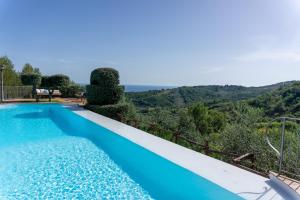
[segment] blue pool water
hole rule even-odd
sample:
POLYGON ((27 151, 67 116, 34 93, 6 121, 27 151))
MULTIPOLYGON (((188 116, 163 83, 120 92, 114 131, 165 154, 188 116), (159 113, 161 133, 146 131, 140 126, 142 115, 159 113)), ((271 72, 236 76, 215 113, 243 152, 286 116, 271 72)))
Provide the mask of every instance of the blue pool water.
POLYGON ((226 199, 230 200, 241 199, 240 197, 209 181, 165 159, 96 124, 77 115, 58 104, 26 104, 22 105, 14 105, 0 106, 0 199, 134 199, 226 199))

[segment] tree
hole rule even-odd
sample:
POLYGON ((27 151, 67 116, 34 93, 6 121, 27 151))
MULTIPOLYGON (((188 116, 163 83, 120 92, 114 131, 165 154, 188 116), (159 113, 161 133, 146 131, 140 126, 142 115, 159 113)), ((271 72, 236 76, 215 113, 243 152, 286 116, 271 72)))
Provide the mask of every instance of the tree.
POLYGON ((114 104, 118 103, 123 95, 124 91, 123 87, 119 86, 119 74, 117 70, 110 68, 99 68, 92 71, 90 81, 90 85, 87 86, 87 100, 89 104, 98 105, 103 105, 114 104))
MULTIPOLYGON (((198 103, 189 107, 188 112, 190 116, 191 117, 196 129, 201 136, 204 136, 205 142, 208 142, 210 138, 209 136, 213 133, 219 134, 221 130, 223 130, 225 126, 226 123, 224 114, 218 111, 213 109, 209 109, 202 103, 198 103)), ((200 138, 199 136, 197 137, 196 135, 196 139, 200 138)))
POLYGON ((31 64, 27 63, 23 66, 22 73, 23 74, 37 74, 41 75, 41 73, 39 69, 40 68, 33 68, 33 66, 31 64))
POLYGON ((32 74, 28 73, 22 73, 21 76, 21 80, 23 85, 31 85, 33 86, 32 91, 32 96, 35 96, 36 92, 36 88, 41 84, 41 76, 39 74, 31 73, 32 74))
POLYGON ((197 130, 201 135, 205 135, 209 134, 209 123, 208 119, 209 117, 208 112, 208 108, 202 103, 197 103, 190 107, 189 107, 188 111, 193 120, 194 123, 197 130))
POLYGON ((50 82, 48 83, 50 88, 53 89, 60 89, 66 87, 68 87, 70 83, 70 78, 66 75, 60 74, 58 74, 50 76, 48 81, 50 82))
POLYGON ((19 77, 14 68, 14 66, 11 60, 6 56, 2 56, 1 58, 0 56, 0 65, 4 65, 5 66, 4 75, 4 86, 17 86, 21 85, 21 82, 19 77))
POLYGON ((41 79, 41 87, 44 88, 48 88, 50 84, 49 77, 50 76, 42 76, 41 79))
POLYGON ((235 105, 234 110, 235 115, 233 119, 225 128, 222 134, 222 145, 225 151, 230 152, 234 152, 240 154, 249 153, 253 153, 261 146, 260 143, 265 141, 261 134, 258 133, 257 124, 262 118, 262 114, 261 110, 254 108, 242 103, 235 105))
POLYGON ((22 73, 23 74, 29 74, 33 73, 33 68, 31 64, 27 63, 23 66, 22 73))
POLYGON ((35 73, 31 74, 22 74, 20 75, 22 84, 24 85, 28 85, 37 86, 41 84, 41 76, 37 74, 33 74, 35 73))
POLYGON ((70 79, 67 75, 59 74, 55 74, 57 75, 47 76, 43 76, 41 80, 41 87, 48 89, 49 93, 49 101, 51 101, 53 92, 56 89, 63 91, 67 89, 65 88, 68 88, 70 84, 70 79))
POLYGON ((40 69, 38 68, 34 68, 33 71, 33 73, 41 75, 40 69))

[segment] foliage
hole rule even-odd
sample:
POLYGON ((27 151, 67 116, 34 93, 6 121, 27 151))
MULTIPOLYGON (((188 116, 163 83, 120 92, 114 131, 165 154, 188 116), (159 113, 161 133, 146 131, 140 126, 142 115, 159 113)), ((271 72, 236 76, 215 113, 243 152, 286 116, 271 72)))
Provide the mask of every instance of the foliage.
POLYGON ((112 68, 97 68, 91 72, 90 80, 90 84, 93 85, 99 85, 108 86, 106 87, 112 88, 119 84, 119 75, 118 71, 112 68))
POLYGON ((32 89, 32 96, 35 96, 36 92, 36 90, 37 86, 41 84, 41 78, 40 74, 31 73, 33 74, 25 73, 24 73, 20 75, 22 84, 25 85, 29 85, 33 86, 32 89))
POLYGON ((44 88, 48 88, 50 85, 50 80, 49 76, 42 76, 41 79, 41 87, 44 88))
POLYGON ((59 74, 55 74, 57 75, 53 75, 48 78, 48 87, 53 88, 62 89, 60 88, 68 87, 70 83, 70 80, 68 76, 67 75, 59 74))
POLYGON ((82 91, 83 93, 83 89, 80 85, 76 84, 71 84, 73 85, 70 85, 66 87, 61 88, 62 97, 69 97, 74 98, 79 96, 82 91))
POLYGON ((188 111, 192 118, 196 128, 200 134, 205 135, 205 134, 209 134, 209 130, 208 113, 208 108, 203 105, 205 104, 201 103, 199 103, 190 107, 188 111))
POLYGON ((92 71, 91 76, 91 84, 86 87, 86 94, 87 100, 89 104, 98 105, 102 105, 113 104, 118 103, 121 99, 123 95, 124 89, 123 87, 119 86, 119 75, 117 71, 113 69, 109 68, 99 68, 92 71))
POLYGON ((120 121, 124 120, 129 110, 129 105, 125 103, 118 103, 120 104, 105 105, 99 106, 101 105, 89 105, 91 104, 86 105, 86 108, 92 111, 110 118, 120 121))
POLYGON ((37 74, 41 75, 39 68, 33 68, 31 64, 27 63, 23 66, 22 72, 20 73, 25 74, 37 74))
POLYGON ((51 101, 52 97, 53 90, 56 89, 60 90, 62 93, 64 97, 69 97, 66 95, 76 92, 76 88, 69 88, 70 84, 70 79, 67 75, 59 74, 55 74, 57 75, 47 76, 43 76, 41 80, 41 87, 46 88, 49 90, 49 101, 51 101))
POLYGON ((235 106, 234 111, 235 115, 234 120, 227 124, 222 134, 222 145, 225 151, 230 152, 234 152, 241 155, 248 152, 253 153, 257 147, 256 148, 257 142, 260 138, 256 126, 257 123, 261 121, 262 115, 261 111, 253 108, 244 104, 240 103, 235 106))
POLYGON ((223 114, 215 110, 210 110, 202 103, 198 103, 191 106, 189 107, 188 112, 192 119, 198 132, 202 135, 208 135, 214 132, 219 132, 223 127, 224 129, 225 119, 223 114))
POLYGON ((196 130, 195 124, 192 117, 188 114, 186 110, 183 110, 179 112, 178 126, 177 129, 178 130, 180 134, 184 134, 188 132, 195 132, 196 130))
POLYGON ((49 88, 54 89, 60 89, 66 87, 68 87, 70 83, 70 80, 68 76, 61 74, 56 74, 58 75, 46 76, 42 76, 41 83, 41 87, 49 88))
POLYGON ((21 85, 21 81, 17 73, 14 68, 14 66, 12 62, 7 56, 2 56, 4 57, 0 57, 0 65, 3 65, 5 67, 4 74, 4 86, 19 86, 21 85))
POLYGON ((27 73, 23 73, 19 76, 21 77, 21 81, 23 85, 28 85, 37 86, 41 84, 41 76, 38 74, 33 74, 35 73, 31 74, 27 73))
MULTIPOLYGON (((158 90, 143 92, 136 92, 126 93, 126 95, 136 106, 141 108, 150 107, 168 107, 175 106, 177 107, 188 106, 194 103, 201 101, 208 104, 213 104, 220 103, 225 101, 229 101, 233 102, 257 97, 261 95, 281 87, 282 83, 272 85, 260 87, 247 87, 230 85, 220 86, 205 86, 183 87, 176 88, 172 89, 162 90, 158 90)), ((290 85, 295 82, 286 82, 285 85, 290 85)))
POLYGON ((284 86, 276 90, 275 90, 251 100, 248 101, 249 105, 262 109, 265 115, 265 116, 274 117, 285 115, 297 116, 300 117, 300 82, 296 82, 292 84, 284 86))

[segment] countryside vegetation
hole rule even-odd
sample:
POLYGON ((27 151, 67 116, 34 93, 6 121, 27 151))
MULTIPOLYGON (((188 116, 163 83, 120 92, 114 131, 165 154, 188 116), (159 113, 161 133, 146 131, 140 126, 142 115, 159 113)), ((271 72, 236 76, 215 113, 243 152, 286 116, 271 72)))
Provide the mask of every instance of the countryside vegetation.
MULTIPOLYGON (((87 88, 87 108, 93 111, 136 127, 168 140, 228 162, 232 162, 234 158, 246 154, 254 155, 248 160, 244 160, 242 164, 266 175, 268 170, 278 170, 278 159, 274 151, 267 145, 266 138, 267 135, 276 148, 280 148, 280 136, 281 124, 279 120, 269 123, 273 118, 284 116, 300 117, 300 82, 292 81, 262 87, 224 86, 205 86, 183 87, 153 91, 125 93, 119 83, 119 75, 116 70, 108 68, 98 68, 91 73, 90 84, 87 88), (108 96, 111 100, 105 100, 108 96), (202 148, 209 145, 209 148, 202 148), (110 92, 106 89, 110 88, 110 92)), ((299 136, 300 126, 294 122, 286 122, 286 139, 284 167, 287 171, 299 174, 300 163, 297 154, 299 147, 299 136)))
MULTIPOLYGON (((292 81, 261 87, 247 87, 230 85, 220 86, 205 86, 183 87, 144 92, 124 93, 124 87, 120 85, 119 74, 117 70, 110 68, 98 68, 91 72, 90 83, 84 88, 70 80, 68 76, 59 74, 50 76, 43 75, 38 68, 25 64, 21 72, 16 71, 13 64, 7 56, 0 57, 0 64, 5 65, 4 86, 30 86, 34 97, 35 88, 58 89, 62 92, 62 97, 75 97, 79 92, 86 91, 87 103, 85 107, 93 111, 136 127, 152 134, 227 162, 233 162, 234 158, 248 153, 254 155, 251 160, 243 160, 242 164, 255 170, 264 173, 271 169, 274 170, 278 169, 278 159, 274 151, 267 145, 266 136, 268 136, 273 145, 279 150, 280 144, 280 135, 281 125, 280 121, 271 121, 272 119, 282 116, 300 117, 300 82, 292 81)), ((285 170, 294 173, 300 174, 299 150, 299 135, 300 127, 294 120, 286 123, 286 130, 284 164, 285 170)))
MULTIPOLYGON (((5 66, 4 77, 4 81, 5 91, 13 96, 14 92, 18 88, 9 86, 28 86, 26 87, 21 87, 20 90, 22 90, 23 94, 27 94, 23 97, 30 98, 35 97, 36 92, 36 88, 42 88, 47 89, 51 92, 55 89, 60 90, 62 94, 62 97, 76 97, 77 94, 85 90, 83 87, 70 80, 70 78, 66 75, 61 74, 57 74, 49 76, 41 73, 39 68, 35 67, 28 63, 24 64, 21 72, 17 72, 14 67, 14 65, 10 59, 6 56, 2 56, 0 59, 0 65, 5 66), (29 90, 29 92, 23 91, 25 90, 29 90)), ((49 99, 51 102, 51 94, 49 99)))

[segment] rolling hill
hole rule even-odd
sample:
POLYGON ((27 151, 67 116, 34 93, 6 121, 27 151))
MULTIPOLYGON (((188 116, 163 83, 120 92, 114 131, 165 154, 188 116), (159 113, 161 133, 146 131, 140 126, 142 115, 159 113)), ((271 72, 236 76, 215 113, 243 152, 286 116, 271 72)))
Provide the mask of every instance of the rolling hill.
POLYGON ((225 101, 235 101, 251 99, 267 94, 275 90, 288 87, 299 82, 295 81, 290 81, 288 82, 283 82, 271 85, 259 87, 248 87, 232 85, 218 86, 220 85, 200 86, 195 86, 189 87, 187 86, 170 89, 148 91, 146 92, 132 92, 126 93, 126 97, 132 101, 136 106, 140 108, 151 107, 180 107, 185 106, 198 101, 202 101, 207 103, 216 102, 214 103, 225 101))

